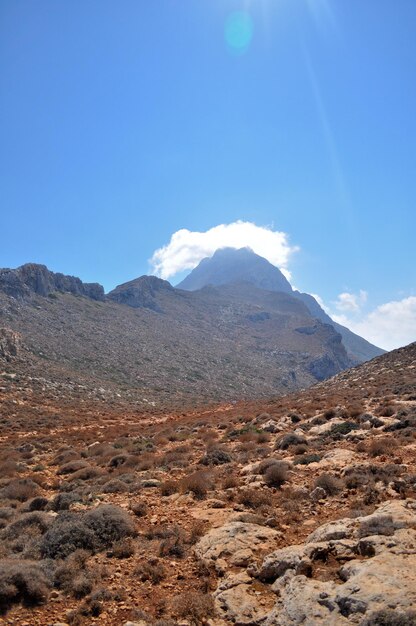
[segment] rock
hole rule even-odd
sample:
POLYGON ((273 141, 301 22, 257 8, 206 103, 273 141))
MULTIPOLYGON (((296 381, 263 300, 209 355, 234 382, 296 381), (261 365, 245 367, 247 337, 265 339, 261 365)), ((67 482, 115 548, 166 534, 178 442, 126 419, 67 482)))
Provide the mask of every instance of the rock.
POLYGON ((321 435, 331 431, 332 427, 337 424, 343 423, 344 420, 339 418, 333 418, 333 419, 322 424, 319 424, 310 428, 308 432, 309 435, 321 435))
POLYGON ((216 603, 217 611, 223 618, 229 622, 243 626, 257 626, 264 622, 273 604, 273 598, 270 594, 266 603, 263 595, 261 604, 249 577, 245 574, 236 576, 228 577, 221 581, 213 595, 216 603))
POLYGON ((373 514, 354 519, 347 518, 325 524, 312 533, 304 544, 281 549, 267 556, 256 575, 262 580, 275 580, 271 587, 277 596, 276 604, 264 620, 264 626, 344 626, 362 623, 363 617, 388 607, 398 612, 405 612, 416 605, 416 500, 384 502, 373 514), (307 577, 314 573, 314 563, 319 562, 322 571, 330 556, 339 562, 339 578, 329 569, 326 575, 334 580, 323 580, 307 577), (303 575, 302 567, 306 568, 307 576, 303 575))
POLYGON ((318 502, 319 500, 326 499, 327 495, 326 491, 322 488, 321 487, 317 487, 310 493, 310 497, 313 502, 318 502))
POLYGON ((313 531, 307 538, 306 543, 319 543, 328 542, 331 540, 335 540, 347 538, 352 534, 356 520, 348 519, 339 520, 327 523, 313 531))
POLYGON ((259 548, 263 549, 273 545, 273 540, 279 536, 279 533, 273 529, 250 523, 238 522, 230 522, 220 527, 211 530, 196 544, 195 549, 196 555, 209 565, 214 565, 218 558, 229 560, 236 553, 242 550, 247 550, 254 551, 259 548))
POLYGON ((272 582, 283 575, 287 570, 291 570, 298 574, 309 572, 311 569, 311 563, 309 559, 305 554, 305 547, 303 544, 286 547, 278 550, 266 556, 256 576, 264 582, 272 582))
POLYGON ((96 283, 84 283, 78 278, 57 273, 51 272, 46 266, 32 263, 28 263, 16 269, 0 269, 0 290, 8 295, 18 299, 27 299, 34 295, 38 295, 46 297, 55 292, 65 292, 88 297, 95 300, 104 301, 105 299, 104 290, 102 286, 96 283))
POLYGON ((239 567, 247 567, 251 561, 253 556, 253 553, 251 549, 247 548, 248 549, 242 549, 235 552, 232 556, 230 560, 230 564, 239 567))
POLYGON ((4 358, 6 361, 10 361, 12 358, 17 356, 19 351, 20 345, 20 335, 12 330, 8 328, 0 328, 0 358, 4 358))
POLYGON ((262 425, 262 429, 266 432, 273 433, 275 433, 281 430, 276 421, 272 419, 270 419, 262 425))

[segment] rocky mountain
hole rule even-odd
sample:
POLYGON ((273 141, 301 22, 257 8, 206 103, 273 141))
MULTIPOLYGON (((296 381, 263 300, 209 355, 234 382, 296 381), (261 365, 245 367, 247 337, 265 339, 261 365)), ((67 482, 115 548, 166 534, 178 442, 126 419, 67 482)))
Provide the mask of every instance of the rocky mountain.
POLYGON ((292 289, 291 285, 280 270, 262 257, 256 254, 249 248, 236 249, 230 248, 224 248, 216 251, 212 257, 203 259, 200 263, 183 281, 178 284, 177 288, 194 291, 209 285, 219 285, 245 281, 249 282, 262 289, 287 293, 300 300, 306 305, 312 316, 327 324, 331 325, 341 334, 344 345, 352 361, 359 363, 374 358, 385 351, 373 345, 347 328, 333 321, 322 308, 313 296, 292 289))
POLYGON ((292 287, 281 271, 262 257, 256 254, 249 248, 234 249, 229 247, 216 250, 212 257, 203 259, 198 265, 183 281, 178 284, 176 288, 194 291, 209 285, 221 285, 238 282, 249 282, 261 289, 292 294, 292 287))
POLYGON ((86 296, 94 300, 104 301, 104 290, 102 286, 97 283, 84 283, 78 278, 57 273, 51 272, 46 266, 37 264, 30 263, 22 266, 16 269, 0 269, 0 291, 16 299, 20 299, 29 298, 33 295, 48 296, 57 292, 66 293, 70 293, 74 295, 86 296))
MULTIPOLYGON (((280 281, 287 291, 267 290, 247 281, 206 287, 196 291, 173 288, 168 282, 147 275, 119 286, 106 296, 99 285, 84 284, 78 279, 51 272, 43 266, 31 264, 14 270, 1 270, 0 275, 0 325, 5 337, 19 336, 18 348, 9 349, 9 339, 0 353, 7 371, 34 379, 55 394, 57 383, 72 388, 75 394, 83 392, 105 398, 124 397, 141 405, 173 406, 179 404, 264 397, 306 387, 337 373, 353 364, 334 328, 313 317, 306 306, 290 292, 284 280, 280 281)), ((271 285, 277 286, 276 278, 271 275, 271 285)))

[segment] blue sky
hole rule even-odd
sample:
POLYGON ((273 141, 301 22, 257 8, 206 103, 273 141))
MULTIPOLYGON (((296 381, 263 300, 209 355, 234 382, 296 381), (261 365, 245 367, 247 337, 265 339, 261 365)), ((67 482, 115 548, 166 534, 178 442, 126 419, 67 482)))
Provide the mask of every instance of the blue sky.
POLYGON ((13 267, 29 261, 44 263, 54 270, 78 275, 85 281, 100 281, 107 289, 149 271, 148 259, 180 229, 202 232, 241 220, 286 233, 290 244, 299 248, 287 262, 294 284, 300 289, 318 294, 332 311, 357 324, 387 303, 405 301, 410 308, 409 338, 416 327, 415 215, 416 169, 416 2, 410 0, 9 0, 2 0, 0 7, 0 187, 1 233, 0 266, 13 267), (358 309, 344 308, 338 294, 355 296, 358 309))

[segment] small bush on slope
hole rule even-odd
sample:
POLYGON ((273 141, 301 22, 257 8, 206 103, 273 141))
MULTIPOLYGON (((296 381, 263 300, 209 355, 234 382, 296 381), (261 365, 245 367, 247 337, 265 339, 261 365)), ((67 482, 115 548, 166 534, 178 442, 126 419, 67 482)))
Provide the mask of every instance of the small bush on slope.
POLYGON ((409 611, 405 613, 399 613, 393 610, 388 609, 375 612, 363 621, 361 622, 360 626, 416 626, 416 611, 409 611))
POLYGON ((0 613, 4 613, 12 604, 20 602, 29 606, 38 604, 44 602, 47 598, 49 587, 48 580, 39 565, 31 561, 18 560, 0 560, 0 613))

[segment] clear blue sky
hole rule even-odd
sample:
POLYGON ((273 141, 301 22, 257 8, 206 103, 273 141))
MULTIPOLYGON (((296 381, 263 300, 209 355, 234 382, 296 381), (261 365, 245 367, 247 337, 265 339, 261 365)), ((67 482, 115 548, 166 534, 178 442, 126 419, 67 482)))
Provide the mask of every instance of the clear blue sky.
POLYGON ((202 230, 241 219, 283 230, 300 249, 290 264, 295 285, 330 300, 343 290, 369 290, 373 305, 415 294, 416 113, 416 1, 408 0, 1 0, 0 7, 0 267, 14 267, 28 261, 44 263, 54 270, 77 275, 84 280, 101 282, 107 289, 148 271, 147 259, 179 229, 202 230), (229 45, 239 37, 228 21, 233 11, 245 11, 252 39, 240 55, 229 45), (228 44, 224 33, 228 23, 228 44))

